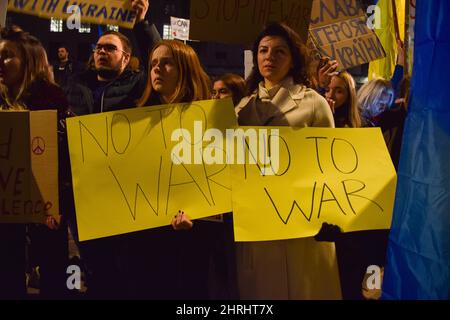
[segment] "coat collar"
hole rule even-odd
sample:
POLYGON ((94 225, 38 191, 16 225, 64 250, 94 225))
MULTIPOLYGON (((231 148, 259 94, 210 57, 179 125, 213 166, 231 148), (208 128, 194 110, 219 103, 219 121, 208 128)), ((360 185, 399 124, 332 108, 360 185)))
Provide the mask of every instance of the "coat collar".
POLYGON ((264 89, 262 82, 259 85, 258 92, 259 98, 264 99, 263 97, 271 98, 270 99, 273 105, 277 106, 280 112, 284 114, 298 107, 296 100, 300 100, 304 98, 305 93, 306 89, 304 86, 295 84, 292 77, 286 77, 278 86, 278 91, 275 87, 270 90, 264 89))
POLYGON ((306 86, 295 84, 292 77, 288 77, 283 80, 276 86, 268 90, 264 87, 264 83, 260 82, 257 90, 253 93, 256 94, 261 98, 272 98, 278 95, 278 90, 287 91, 282 93, 284 94, 288 93, 291 98, 295 100, 299 100, 304 98, 306 86))
MULTIPOLYGON (((269 108, 264 107, 264 112, 257 112, 260 116, 264 115, 259 122, 262 123, 270 123, 270 119, 277 118, 284 114, 285 114, 298 107, 298 100, 302 100, 304 98, 306 91, 306 87, 302 85, 298 85, 294 83, 292 77, 288 77, 279 84, 278 91, 275 87, 269 91, 260 84, 258 88, 254 91, 252 95, 243 98, 235 109, 237 115, 243 109, 251 108, 256 112, 256 108, 261 108, 261 104, 259 107, 257 102, 258 98, 262 104, 267 103, 269 108)), ((243 112, 245 114, 252 111, 249 109, 243 112)))

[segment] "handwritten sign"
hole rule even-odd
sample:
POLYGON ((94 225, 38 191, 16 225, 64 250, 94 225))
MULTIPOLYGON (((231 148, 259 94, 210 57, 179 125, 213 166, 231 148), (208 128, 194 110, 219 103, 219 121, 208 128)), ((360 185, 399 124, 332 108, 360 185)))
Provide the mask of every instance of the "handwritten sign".
POLYGON ((317 50, 320 56, 327 56, 339 62, 340 69, 343 70, 375 60, 385 57, 385 52, 378 38, 374 32, 367 27, 367 18, 358 1, 356 0, 313 0, 311 19, 309 30, 308 48, 317 50))
POLYGON ((67 120, 69 145, 78 229, 80 241, 87 240, 168 225, 181 208, 193 219, 231 212, 231 186, 229 168, 226 164, 196 164, 196 159, 203 159, 202 150, 204 143, 199 132, 212 127, 221 131, 236 126, 236 119, 231 99, 193 102, 189 104, 179 104, 138 108, 72 118, 67 120), (188 142, 193 149, 182 153, 182 158, 188 154, 195 159, 191 164, 176 164, 172 157, 172 151, 178 144, 180 139, 188 142), (193 125, 195 120, 204 124, 199 128, 193 125), (175 132, 183 134, 176 137, 175 132))
POLYGON ((253 42, 257 36, 269 22, 285 22, 297 32, 306 42, 309 21, 311 12, 312 0, 238 0, 234 1, 222 0, 191 0, 190 22, 191 20, 190 33, 191 39, 206 41, 212 41, 239 44, 247 44, 253 42))
POLYGON ((58 159, 56 117, 56 111, 11 112, 7 111, 0 111, 0 223, 43 223, 47 215, 52 215, 59 220, 58 179, 58 159))
POLYGON ((6 24, 6 14, 7 10, 8 0, 0 0, 0 27, 4 27, 6 24))
POLYGON ((79 13, 81 22, 100 24, 111 24, 126 28, 132 28, 136 17, 136 12, 131 9, 131 1, 113 0, 102 1, 100 0, 84 0, 80 1, 74 0, 10 0, 8 6, 8 11, 12 11, 37 16, 48 19, 53 18, 65 19, 74 14, 79 13), (78 6, 79 10, 68 10, 73 5, 78 6))
POLYGON ((345 232, 370 229, 390 229, 396 184, 396 174, 379 128, 357 129, 331 129, 313 128, 297 129, 281 127, 279 131, 279 168, 276 175, 261 174, 261 167, 256 164, 232 165, 232 190, 235 237, 236 241, 258 241, 308 237, 317 234, 323 222, 335 224, 341 227, 345 232))

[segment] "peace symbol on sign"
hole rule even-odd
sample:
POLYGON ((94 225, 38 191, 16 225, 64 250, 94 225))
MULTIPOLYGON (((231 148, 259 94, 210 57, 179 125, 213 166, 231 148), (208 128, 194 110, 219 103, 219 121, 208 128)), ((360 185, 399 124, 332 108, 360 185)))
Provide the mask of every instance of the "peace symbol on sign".
POLYGON ((36 155, 41 155, 44 153, 45 149, 45 142, 43 138, 38 136, 36 137, 34 137, 32 141, 32 152, 36 155))

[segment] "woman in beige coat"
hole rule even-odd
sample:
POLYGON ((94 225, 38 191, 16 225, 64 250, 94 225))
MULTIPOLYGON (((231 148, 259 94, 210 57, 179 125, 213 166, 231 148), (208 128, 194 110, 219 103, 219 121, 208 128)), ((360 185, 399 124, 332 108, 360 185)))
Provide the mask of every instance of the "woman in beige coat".
MULTIPOLYGON (((247 80, 247 94, 236 107, 239 125, 264 126, 327 127, 334 127, 333 115, 325 99, 308 87, 309 81, 306 51, 298 35, 284 24, 275 23, 269 26, 259 35, 254 44, 253 51, 254 66, 251 74, 247 80)), ((240 299, 341 299, 340 287, 334 243, 318 242, 313 238, 303 238, 286 240, 238 243, 237 256, 240 299)))

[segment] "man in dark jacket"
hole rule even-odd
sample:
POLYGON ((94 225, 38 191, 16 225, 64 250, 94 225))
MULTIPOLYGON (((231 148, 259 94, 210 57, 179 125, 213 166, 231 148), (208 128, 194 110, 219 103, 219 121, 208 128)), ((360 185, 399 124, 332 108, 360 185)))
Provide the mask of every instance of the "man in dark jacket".
POLYGON ((69 51, 65 45, 58 46, 58 61, 52 65, 54 77, 55 82, 62 87, 66 87, 70 78, 75 74, 81 71, 81 67, 74 61, 69 57, 69 51))
MULTIPOLYGON (((73 79, 66 91, 72 111, 77 115, 82 115, 117 110, 136 106, 135 102, 141 95, 145 87, 146 75, 143 71, 134 72, 127 68, 132 54, 132 48, 130 40, 121 33, 113 31, 106 31, 98 40, 93 52, 95 69, 84 72, 73 79)), ((141 52, 146 53, 161 39, 156 27, 145 19, 149 4, 148 0, 133 0, 133 8, 137 10, 136 24, 133 31, 141 48, 141 52)), ((148 61, 144 61, 145 66, 148 61)))
MULTIPOLYGON (((142 72, 135 72, 127 68, 132 52, 131 43, 127 37, 116 31, 107 31, 99 38, 93 51, 94 69, 88 70, 72 79, 69 85, 65 89, 72 112, 77 115, 83 115, 118 110, 136 106, 136 100, 142 95, 146 82, 146 74, 142 72)), ((127 255, 127 247, 129 240, 129 235, 125 234, 106 238, 91 240, 79 243, 80 254, 86 265, 88 294, 92 298, 129 298, 129 269, 127 255)), ((133 31, 137 38, 142 52, 147 53, 155 43, 161 40, 160 36, 154 25, 145 20, 149 4, 149 0, 133 0, 132 5, 137 12, 136 24, 133 31)), ((72 211, 70 224, 76 241, 78 239, 74 215, 72 211)), ((106 220, 109 212, 104 212, 106 220)))

